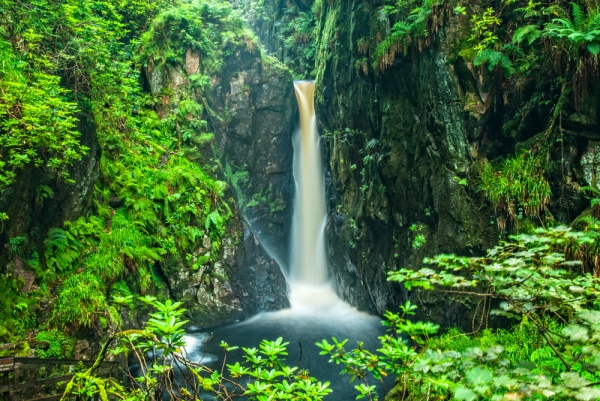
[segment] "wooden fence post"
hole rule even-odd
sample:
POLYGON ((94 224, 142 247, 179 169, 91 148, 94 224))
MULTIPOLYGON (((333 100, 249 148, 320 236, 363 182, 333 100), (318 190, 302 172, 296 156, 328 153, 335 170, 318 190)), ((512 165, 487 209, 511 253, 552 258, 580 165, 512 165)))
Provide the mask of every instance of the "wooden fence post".
MULTIPOLYGON (((7 386, 9 383, 9 373, 10 372, 6 371, 2 373, 2 384, 3 386, 7 386)), ((3 393, 3 400, 5 401, 9 401, 10 395, 10 391, 9 393, 8 391, 3 393)))
POLYGON ((18 391, 20 389, 19 374, 19 366, 17 365, 15 365, 14 370, 14 385, 15 391, 18 391))

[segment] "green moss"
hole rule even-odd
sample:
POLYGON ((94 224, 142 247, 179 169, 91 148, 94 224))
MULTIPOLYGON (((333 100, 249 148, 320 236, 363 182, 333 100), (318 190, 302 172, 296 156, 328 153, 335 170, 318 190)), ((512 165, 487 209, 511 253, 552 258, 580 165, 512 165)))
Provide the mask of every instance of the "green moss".
POLYGON ((12 343, 7 347, 0 349, 0 357, 9 357, 13 356, 18 357, 25 357, 29 356, 30 350, 30 344, 26 341, 17 341, 19 342, 12 343))
POLYGON ((263 65, 263 68, 267 68, 274 71, 280 75, 289 76, 290 72, 289 68, 285 64, 275 57, 268 54, 264 49, 261 53, 261 61, 263 65))
POLYGON ((208 76, 221 71, 224 65, 224 58, 232 54, 238 45, 255 46, 253 39, 249 37, 241 19, 233 14, 233 9, 229 3, 218 1, 205 1, 201 2, 177 2, 174 7, 167 8, 153 20, 149 30, 143 34, 140 41, 142 57, 156 65, 182 65, 185 61, 187 50, 202 52, 202 69, 208 76))
MULTIPOLYGON (((315 68, 316 72, 315 76, 317 88, 322 83, 328 62, 331 60, 334 46, 335 33, 336 33, 338 24, 339 2, 336 2, 332 9, 327 5, 323 6, 321 17, 317 26, 317 38, 316 51, 315 68)), ((316 102, 322 102, 322 91, 316 91, 316 102)))
POLYGON ((0 343, 4 343, 9 342, 11 337, 9 332, 5 327, 1 326, 0 327, 0 343))
POLYGON ((52 330, 39 332, 36 337, 36 341, 44 342, 48 344, 48 349, 43 349, 39 348, 35 350, 36 356, 43 358, 63 358, 72 356, 75 344, 75 339, 64 334, 63 332, 54 329, 52 330))

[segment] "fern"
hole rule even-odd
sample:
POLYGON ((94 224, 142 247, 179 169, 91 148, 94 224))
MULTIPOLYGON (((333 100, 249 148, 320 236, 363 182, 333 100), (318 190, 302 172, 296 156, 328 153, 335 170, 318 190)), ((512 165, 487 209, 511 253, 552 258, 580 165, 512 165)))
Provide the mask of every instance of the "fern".
MULTIPOLYGON (((488 162, 484 164, 481 174, 481 188, 500 214, 513 220, 519 219, 521 214, 528 216, 540 216, 552 195, 550 184, 544 176, 544 169, 540 158, 526 151, 515 157, 507 159, 501 162, 498 169, 494 169, 488 162)), ((499 228, 504 229, 504 224, 499 228)))
MULTIPOLYGON (((598 43, 591 43, 586 46, 586 47, 589 52, 594 56, 597 56, 599 53, 600 55, 600 44, 598 43)), ((600 30, 598 33, 598 37, 600 37, 600 30)))
POLYGON ((598 8, 590 12, 593 14, 589 16, 589 21, 588 26, 589 24, 589 29, 593 31, 596 30, 600 30, 600 8, 598 8))
POLYGON ((483 49, 476 54, 474 61, 474 65, 479 66, 485 64, 487 64, 489 71, 493 71, 496 67, 500 67, 504 72, 506 76, 512 75, 515 71, 511 61, 501 52, 490 49, 483 49))
POLYGON ((599 190, 594 187, 588 186, 584 186, 579 189, 581 192, 588 193, 588 192, 592 194, 594 196, 600 198, 600 190, 599 190))
POLYGON ((586 14, 583 9, 579 5, 575 3, 571 3, 572 9, 572 27, 574 30, 581 31, 585 30, 586 26, 586 14))
POLYGON ((49 231, 47 239, 44 241, 46 250, 45 253, 46 263, 48 268, 54 271, 66 272, 72 268, 74 264, 80 257, 81 243, 75 239, 71 233, 59 228, 54 228, 49 231))
POLYGON ((206 218, 205 223, 205 229, 208 229, 207 230, 211 227, 215 229, 219 236, 223 235, 224 231, 224 221, 223 217, 219 214, 219 212, 215 210, 215 211, 211 212, 206 218))
POLYGON ((588 15, 582 7, 572 2, 572 9, 571 18, 555 18, 544 27, 543 36, 561 40, 566 40, 570 43, 577 46, 585 45, 585 48, 594 56, 600 54, 600 12, 598 9, 590 10, 588 15))
POLYGON ((86 265, 90 271, 107 282, 111 283, 125 275, 127 269, 134 271, 150 263, 161 260, 160 249, 152 245, 152 238, 140 230, 134 219, 135 214, 130 215, 123 209, 119 209, 113 219, 111 231, 103 236, 95 253, 86 261, 86 265))
POLYGON ((36 188, 36 199, 40 206, 41 207, 43 207, 44 200, 47 199, 52 199, 54 196, 54 191, 49 186, 45 185, 41 185, 37 187, 36 188))
POLYGON ((70 277, 64 282, 56 303, 53 314, 53 319, 57 320, 60 325, 66 328, 74 329, 79 328, 92 328, 98 326, 100 316, 108 310, 108 306, 104 295, 103 286, 96 276, 88 272, 84 272, 70 277))
POLYGON ((537 25, 527 25, 517 29, 513 35, 512 43, 520 43, 527 40, 528 45, 532 45, 542 34, 542 32, 537 25))
MULTIPOLYGON (((600 220, 599 220, 595 217, 591 215, 584 215, 586 216, 582 216, 577 219, 577 223, 584 225, 583 229, 588 229, 599 230, 600 228, 600 220)), ((600 200, 596 199, 592 200, 595 201, 600 201, 600 200)))

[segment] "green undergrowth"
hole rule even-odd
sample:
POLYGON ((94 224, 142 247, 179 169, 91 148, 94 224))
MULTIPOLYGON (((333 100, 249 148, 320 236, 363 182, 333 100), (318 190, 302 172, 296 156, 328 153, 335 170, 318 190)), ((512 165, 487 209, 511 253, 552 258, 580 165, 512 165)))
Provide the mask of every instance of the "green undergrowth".
MULTIPOLYGON (((137 303, 132 294, 167 294, 162 269, 174 265, 191 270, 202 268, 209 275, 214 263, 220 259, 232 212, 224 194, 227 186, 214 175, 219 165, 212 159, 210 121, 221 119, 210 109, 211 77, 223 70, 225 59, 239 49, 254 50, 257 44, 227 1, 210 0, 145 2, 136 0, 105 1, 101 0, 36 1, 35 8, 25 3, 0 0, 0 188, 9 185, 21 169, 33 166, 43 171, 57 171, 66 186, 69 181, 68 168, 92 150, 80 145, 80 137, 95 134, 100 146, 99 157, 100 175, 94 186, 94 208, 88 215, 49 229, 37 243, 27 234, 10 239, 10 258, 35 275, 30 290, 23 291, 25 282, 2 269, 0 319, 3 330, 1 341, 14 341, 36 327, 47 333, 66 332, 73 334, 91 329, 101 334, 114 331, 137 303), (190 54, 199 56, 198 70, 186 72, 186 59, 190 54), (144 69, 150 69, 165 79, 148 82, 144 69), (170 85, 173 74, 185 76, 185 85, 170 85), (84 117, 94 122, 93 131, 77 123, 84 117), (155 84, 161 88, 153 93, 147 90, 155 84)), ((55 195, 51 187, 43 183, 37 190, 38 204, 51 201, 55 195)), ((57 356, 54 346, 38 355, 57 356)), ((11 219, 3 212, 0 220, 11 219)))
MULTIPOLYGON (((338 364, 357 391, 356 399, 383 400, 375 383, 390 375, 396 384, 386 395, 385 400, 517 400, 521 399, 592 400, 600 398, 600 357, 599 340, 600 326, 599 279, 589 274, 581 274, 574 269, 581 264, 580 260, 568 258, 563 245, 570 242, 589 243, 594 240, 586 233, 573 231, 565 227, 539 229, 533 234, 516 236, 490 250, 483 257, 462 257, 454 255, 439 255, 425 262, 428 266, 418 270, 402 269, 389 273, 389 280, 403 283, 408 290, 415 287, 461 294, 481 299, 484 304, 484 315, 494 314, 513 321, 504 329, 487 329, 474 333, 465 333, 455 328, 438 335, 439 326, 431 322, 413 320, 417 307, 407 301, 397 311, 387 311, 382 322, 388 331, 378 338, 380 347, 372 351, 359 341, 357 345, 348 344, 348 340, 334 338, 321 340, 316 345, 331 363, 338 364)), ((65 391, 66 395, 86 394, 90 398, 97 396, 107 400, 109 395, 134 400, 157 400, 161 394, 174 400, 197 399, 209 395, 217 400, 229 400, 242 396, 250 400, 286 399, 313 400, 327 399, 332 390, 307 370, 285 364, 288 343, 283 337, 272 341, 262 340, 258 346, 243 348, 242 362, 221 364, 216 370, 190 360, 185 352, 184 310, 181 303, 161 302, 151 296, 142 300, 155 309, 143 330, 129 330, 117 333, 107 341, 95 364, 102 362, 109 353, 133 355, 141 364, 139 375, 130 377, 131 386, 125 387, 116 380, 97 377, 94 367, 73 377, 65 391), (185 379, 178 382, 170 379, 178 371, 185 379), (161 352, 150 352, 150 360, 140 357, 152 350, 161 352)), ((226 353, 238 347, 221 342, 226 353)))
POLYGON ((41 331, 36 335, 35 340, 47 343, 47 348, 37 348, 35 352, 37 357, 46 358, 55 358, 68 357, 72 356, 74 345, 74 339, 69 337, 59 330, 54 329, 47 331, 41 331))
POLYGON ((428 46, 437 34, 440 28, 454 18, 454 24, 463 28, 459 55, 476 66, 486 66, 490 71, 497 70, 508 76, 528 71, 539 62, 545 65, 538 50, 540 45, 547 41, 542 50, 543 56, 560 56, 560 60, 547 60, 562 72, 577 66, 569 72, 573 81, 584 79, 594 65, 588 65, 600 51, 600 10, 596 3, 585 0, 549 3, 514 0, 504 0, 500 2, 481 1, 476 3, 470 3, 458 0, 397 0, 388 2, 379 12, 393 24, 389 32, 377 41, 373 54, 374 64, 380 72, 390 67, 396 57, 405 56, 410 51, 421 51, 428 46), (514 29, 507 29, 507 25, 513 25, 514 29))
POLYGON ((438 334, 439 327, 429 321, 412 321, 416 306, 408 302, 400 308, 400 313, 386 312, 384 325, 389 326, 388 334, 379 338, 381 345, 376 351, 367 350, 359 343, 359 348, 347 349, 345 340, 322 341, 318 345, 331 361, 342 365, 342 371, 358 381, 358 398, 379 399, 373 382, 393 373, 397 377, 394 388, 386 400, 444 399, 471 400, 548 399, 559 400, 593 400, 600 397, 599 353, 600 305, 598 298, 600 283, 598 277, 579 271, 582 260, 572 258, 565 246, 574 243, 581 245, 593 243, 595 237, 585 232, 576 232, 563 226, 547 229, 541 228, 530 234, 515 235, 491 249, 483 257, 465 257, 443 254, 424 261, 425 266, 418 270, 404 269, 389 273, 389 280, 403 283, 408 290, 417 288, 468 297, 479 301, 483 311, 476 327, 485 325, 491 315, 505 318, 507 329, 488 329, 473 333, 465 333, 453 328, 443 335, 438 334))
POLYGON ((389 33, 377 45, 374 50, 373 61, 374 66, 377 71, 382 71, 391 66, 397 56, 406 56, 410 48, 421 50, 429 45, 432 38, 437 32, 443 22, 446 9, 442 6, 459 2, 452 0, 448 1, 438 0, 399 0, 395 2, 390 2, 379 11, 383 18, 388 18, 394 22, 389 33))
MULTIPOLYGON (((283 8, 279 3, 262 0, 245 0, 234 3, 244 16, 250 26, 262 34, 268 31, 269 41, 275 42, 277 49, 273 49, 273 57, 277 57, 291 72, 295 80, 308 79, 313 79, 316 72, 314 68, 316 30, 315 7, 309 8, 309 3, 300 5, 288 4, 283 8)), ((263 51, 263 58, 268 52, 263 51)))

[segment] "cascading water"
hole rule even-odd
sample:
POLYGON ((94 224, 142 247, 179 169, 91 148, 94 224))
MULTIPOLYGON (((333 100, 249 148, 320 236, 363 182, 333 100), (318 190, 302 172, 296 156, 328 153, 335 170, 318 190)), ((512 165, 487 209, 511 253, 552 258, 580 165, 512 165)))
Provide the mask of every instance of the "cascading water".
POLYGON ((310 81, 295 81, 294 86, 299 107, 300 125, 293 138, 294 152, 293 168, 296 185, 296 194, 294 204, 294 213, 292 227, 292 236, 290 285, 297 283, 305 283, 315 285, 323 285, 327 283, 327 264, 325 251, 324 228, 326 220, 325 187, 321 156, 314 107, 314 83, 310 81))
MULTIPOLYGON (((368 347, 382 332, 378 317, 362 313, 339 299, 329 282, 324 233, 327 216, 324 175, 313 101, 314 81, 295 81, 294 85, 300 112, 300 127, 293 135, 294 155, 294 176, 296 184, 290 260, 290 273, 288 277, 290 308, 275 312, 262 313, 245 322, 216 329, 211 337, 216 340, 206 343, 206 348, 198 353, 217 360, 222 351, 218 345, 222 339, 232 345, 256 347, 262 339, 274 340, 279 337, 290 343, 288 363, 307 370, 320 381, 330 381, 334 392, 326 398, 332 401, 354 399, 356 395, 352 386, 347 383, 348 379, 339 377, 340 366, 329 364, 324 357, 320 357, 315 342, 333 337, 350 339, 349 346, 358 340, 365 342, 368 347)), ((236 361, 236 355, 227 354, 227 362, 236 361)))
POLYGON ((294 87, 298 103, 300 124, 293 137, 294 156, 293 167, 296 190, 291 238, 290 273, 288 280, 290 291, 289 297, 292 310, 302 310, 312 313, 326 311, 332 307, 347 306, 338 299, 328 280, 328 271, 325 247, 325 226, 327 217, 324 172, 314 106, 314 81, 294 81, 294 87))

